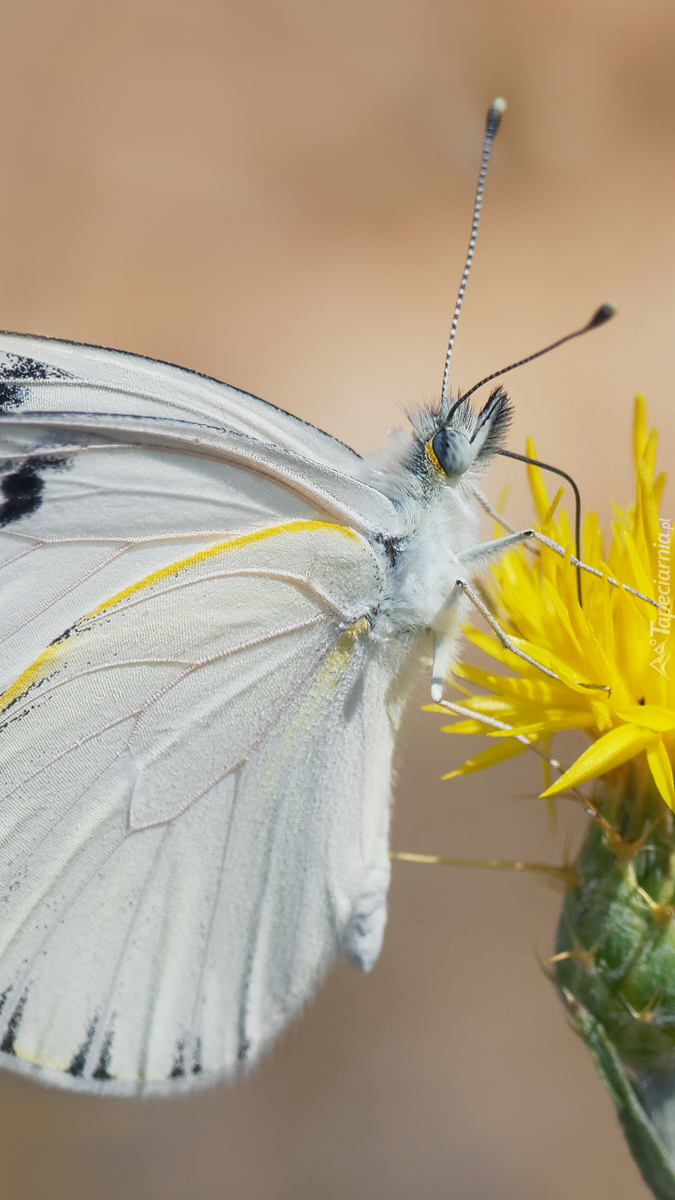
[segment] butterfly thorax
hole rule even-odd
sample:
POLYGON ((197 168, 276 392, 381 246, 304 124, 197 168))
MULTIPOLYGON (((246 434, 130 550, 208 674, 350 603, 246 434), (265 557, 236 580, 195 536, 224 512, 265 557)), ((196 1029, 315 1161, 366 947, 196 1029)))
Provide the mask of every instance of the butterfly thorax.
MULTIPOLYGON (((447 600, 458 577, 458 555, 477 542, 478 520, 473 489, 502 441, 511 416, 508 396, 501 388, 494 389, 482 410, 476 412, 461 398, 445 397, 438 406, 426 406, 409 413, 412 430, 395 429, 376 452, 364 460, 364 480, 388 496, 401 515, 406 529, 386 570, 387 583, 380 611, 383 626, 389 620, 393 633, 428 629, 447 600)), ((457 605, 457 620, 461 620, 463 604, 457 605)))
POLYGON ((393 563, 387 568, 385 592, 380 609, 380 616, 391 623, 393 633, 420 631, 429 628, 435 615, 443 605, 453 587, 458 571, 457 554, 475 542, 478 528, 478 518, 473 501, 463 488, 439 487, 422 498, 414 500, 409 496, 405 500, 406 515, 411 525, 411 533, 400 542, 393 563))

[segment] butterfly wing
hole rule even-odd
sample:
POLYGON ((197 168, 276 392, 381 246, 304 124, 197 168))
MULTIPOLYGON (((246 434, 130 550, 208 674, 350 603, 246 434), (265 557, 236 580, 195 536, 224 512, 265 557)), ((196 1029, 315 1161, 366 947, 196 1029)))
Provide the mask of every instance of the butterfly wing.
POLYGON ((40 1068, 57 1081, 119 1091, 181 1086, 233 1072, 241 1061, 252 1061, 306 1000, 336 953, 369 967, 380 947, 388 873, 386 847, 392 738, 400 707, 392 653, 372 639, 370 620, 384 586, 381 564, 363 536, 327 522, 298 520, 204 548, 130 586, 85 617, 40 656, 2 697, 0 736, 2 857, 0 944, 0 1048, 7 1066, 40 1068))
POLYGON ((7 413, 55 411, 100 412, 185 421, 219 427, 267 443, 334 470, 358 477, 360 457, 350 448, 314 426, 250 394, 193 371, 142 356, 114 350, 24 334, 0 333, 0 411, 7 413))
POLYGON ((359 456, 286 414, 200 376, 131 356, 8 334, 0 345, 2 496, 0 511, 0 642, 5 690, 0 731, 3 919, 0 925, 0 1050, 11 1065, 31 1064, 82 1086, 137 1090, 231 1072, 238 1061, 253 1059, 306 999, 335 953, 368 967, 379 950, 388 876, 386 834, 392 737, 400 707, 395 644, 384 650, 371 636, 370 619, 381 597, 386 558, 376 543, 397 535, 399 516, 388 500, 349 472, 359 456))
POLYGON ((0 687, 5 687, 47 643, 82 614, 117 591, 165 564, 228 537, 296 519, 327 519, 348 524, 379 540, 402 535, 401 517, 385 496, 350 473, 362 460, 336 440, 272 406, 200 375, 136 356, 55 341, 0 334, 0 593, 0 687))

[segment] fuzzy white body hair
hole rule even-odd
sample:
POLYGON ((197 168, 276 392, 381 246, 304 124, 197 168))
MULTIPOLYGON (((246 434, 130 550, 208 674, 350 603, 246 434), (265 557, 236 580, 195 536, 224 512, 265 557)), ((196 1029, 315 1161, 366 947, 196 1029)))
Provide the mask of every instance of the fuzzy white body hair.
MULTIPOLYGON (((394 430, 379 449, 364 460, 362 479, 388 495, 405 518, 408 534, 398 542, 386 568, 386 592, 374 625, 374 632, 386 637, 389 630, 395 636, 434 628, 434 619, 443 608, 459 576, 466 577, 467 568, 460 568, 458 555, 478 542, 479 516, 471 487, 484 471, 475 469, 452 482, 428 468, 423 451, 431 415, 424 410, 411 416, 416 431, 394 430)), ((466 612, 466 600, 461 596, 453 611, 453 629, 458 628, 466 612)), ((477 574, 475 567, 468 574, 477 574)))

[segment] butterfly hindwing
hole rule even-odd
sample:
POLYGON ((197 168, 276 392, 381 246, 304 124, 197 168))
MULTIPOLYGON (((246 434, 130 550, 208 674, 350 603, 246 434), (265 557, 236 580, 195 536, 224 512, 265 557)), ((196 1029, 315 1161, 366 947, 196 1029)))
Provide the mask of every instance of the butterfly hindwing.
POLYGON ((0 754, 2 758, 2 920, 0 924, 0 1046, 11 1065, 35 1063, 85 1085, 134 1090, 232 1073, 240 1061, 254 1059, 306 999, 337 952, 368 967, 376 954, 382 927, 387 878, 386 842, 392 737, 398 717, 391 661, 370 635, 370 619, 383 589, 380 564, 362 536, 325 522, 297 521, 234 539, 155 572, 90 613, 44 653, 3 697, 0 754))

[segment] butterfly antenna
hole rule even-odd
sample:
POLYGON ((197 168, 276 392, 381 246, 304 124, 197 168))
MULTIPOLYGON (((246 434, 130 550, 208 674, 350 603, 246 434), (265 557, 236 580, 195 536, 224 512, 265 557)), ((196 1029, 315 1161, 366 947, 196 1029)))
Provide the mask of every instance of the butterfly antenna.
MULTIPOLYGON (((579 489, 575 481, 569 474, 558 468, 531 457, 510 451, 500 447, 495 452, 502 456, 511 458, 553 473, 564 479, 571 486, 575 501, 575 552, 577 560, 581 560, 581 499, 579 489)), ((583 606, 581 575, 581 568, 577 565, 576 569, 577 577, 577 591, 580 607, 583 606)))
MULTIPOLYGON (((616 308, 610 303, 604 303, 583 327, 563 337, 539 351, 524 358, 484 378, 471 388, 461 399, 462 404, 480 387, 507 372, 538 358, 568 341, 604 324, 616 314, 616 308)), ((581 501, 578 487, 572 478, 566 472, 543 462, 500 448, 496 453, 533 465, 556 474, 566 480, 572 488, 575 499, 575 546, 577 559, 581 559, 581 501)), ((582 598, 581 570, 577 566, 577 588, 580 607, 583 603, 582 598)))
POLYGON ((454 311, 444 369, 441 397, 442 402, 447 399, 449 372, 450 364, 459 317, 473 258, 481 210, 485 179, 492 145, 500 124, 501 117, 507 106, 506 101, 499 96, 493 102, 487 114, 481 166, 476 193, 468 251, 454 311))
POLYGON ((471 387, 462 397, 463 403, 482 386, 498 377, 532 361, 546 354, 567 342, 603 325, 615 315, 617 310, 612 303, 604 303, 584 326, 570 333, 548 345, 542 349, 490 374, 471 387))

